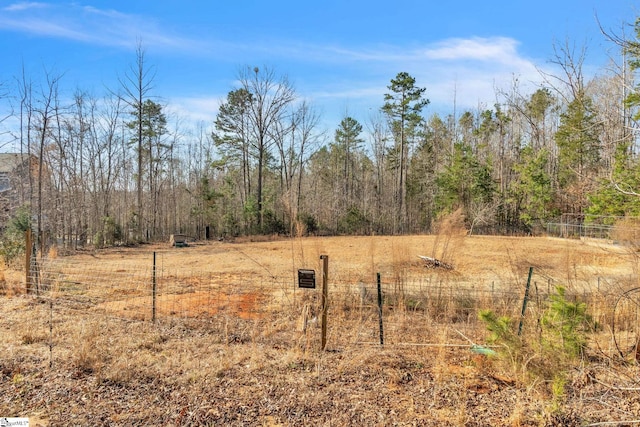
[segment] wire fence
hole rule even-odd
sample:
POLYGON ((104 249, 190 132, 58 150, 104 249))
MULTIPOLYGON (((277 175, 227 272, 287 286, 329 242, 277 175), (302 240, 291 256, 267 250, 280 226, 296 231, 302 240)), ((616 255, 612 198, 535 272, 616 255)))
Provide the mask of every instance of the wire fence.
POLYGON ((565 238, 575 238, 606 239, 623 242, 626 244, 636 244, 640 239, 640 218, 631 216, 605 216, 565 213, 556 221, 546 223, 546 229, 547 235, 565 238))
POLYGON ((558 223, 548 222, 546 231, 548 235, 566 238, 583 238, 606 239, 613 239, 612 233, 615 229, 614 225, 575 223, 558 223))
MULTIPOLYGON (((123 261, 122 265, 89 263, 68 258, 40 259, 32 269, 34 277, 31 293, 51 304, 51 317, 72 312, 87 316, 166 324, 177 324, 206 330, 218 343, 258 343, 282 347, 317 346, 322 317, 322 295, 320 287, 309 289, 298 287, 298 277, 257 276, 253 274, 200 272, 189 268, 171 269, 151 263, 143 268, 123 261)), ((407 274, 381 276, 379 296, 375 272, 371 272, 371 281, 334 281, 328 276, 327 348, 381 344, 403 346, 464 346, 487 341, 487 332, 478 315, 479 311, 489 309, 497 314, 519 320, 522 315, 526 281, 478 283, 461 282, 452 274, 432 272, 413 277, 407 274)), ((628 351, 636 345, 640 304, 635 301, 619 301, 621 291, 604 284, 598 277, 597 283, 571 287, 567 292, 568 299, 585 303, 598 331, 593 337, 594 348, 612 354, 628 351)), ((524 320, 525 330, 535 331, 558 281, 548 277, 534 275, 530 283, 524 320)), ((640 298, 640 292, 630 294, 640 298)))

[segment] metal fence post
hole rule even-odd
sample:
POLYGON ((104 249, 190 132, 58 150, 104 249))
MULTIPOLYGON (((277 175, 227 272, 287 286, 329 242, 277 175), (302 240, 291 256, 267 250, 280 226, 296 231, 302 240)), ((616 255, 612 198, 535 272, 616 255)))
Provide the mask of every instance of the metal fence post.
POLYGON ((156 253, 154 250, 153 255, 152 280, 152 322, 155 323, 156 321, 156 299, 157 291, 156 268, 156 253))
POLYGON ((518 331, 518 336, 520 336, 522 331, 524 317, 527 304, 530 286, 533 271, 533 267, 530 267, 525 292, 521 314, 521 316, 518 331))
POLYGON ((380 345, 384 345, 383 321, 383 312, 382 301, 381 280, 381 276, 379 272, 377 274, 377 283, 378 305, 379 323, 380 345))

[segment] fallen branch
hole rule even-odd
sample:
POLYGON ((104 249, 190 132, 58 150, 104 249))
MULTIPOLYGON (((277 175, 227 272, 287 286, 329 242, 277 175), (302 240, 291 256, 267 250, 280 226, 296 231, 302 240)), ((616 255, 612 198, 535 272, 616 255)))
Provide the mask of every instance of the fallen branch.
POLYGON ((585 425, 585 427, 606 426, 626 425, 629 424, 639 424, 640 420, 628 420, 624 421, 612 421, 598 422, 585 425))

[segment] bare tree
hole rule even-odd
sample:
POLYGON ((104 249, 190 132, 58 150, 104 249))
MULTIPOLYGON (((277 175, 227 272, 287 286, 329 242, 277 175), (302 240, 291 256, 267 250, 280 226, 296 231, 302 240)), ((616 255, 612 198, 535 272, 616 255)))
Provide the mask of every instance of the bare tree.
POLYGON ((582 213, 587 204, 586 195, 593 191, 596 184, 597 175, 600 171, 601 136, 603 121, 596 110, 586 84, 583 69, 586 53, 586 47, 579 48, 567 42, 562 47, 555 48, 555 57, 551 62, 558 66, 562 72, 558 75, 543 73, 547 85, 553 89, 564 102, 560 114, 560 122, 554 136, 555 141, 556 157, 554 164, 556 168, 554 172, 556 188, 561 189, 558 193, 560 209, 566 212, 582 213))
POLYGON ((393 186, 389 184, 391 179, 387 174, 388 166, 388 147, 387 145, 392 138, 391 132, 382 116, 379 114, 369 118, 367 125, 368 131, 371 137, 370 143, 374 161, 374 209, 374 221, 378 226, 378 232, 388 232, 392 229, 388 223, 389 213, 384 206, 390 206, 393 202, 392 198, 393 194, 393 186))
MULTIPOLYGON (((86 188, 90 198, 94 233, 97 238, 96 245, 113 245, 117 239, 122 239, 119 219, 124 215, 117 215, 118 206, 122 205, 113 203, 116 184, 126 169, 126 157, 122 155, 119 149, 122 137, 119 135, 121 123, 121 102, 118 97, 108 96, 98 105, 95 99, 89 100, 90 109, 89 134, 86 143, 87 175, 89 183, 86 188)), ((121 188, 120 193, 125 193, 121 188)))
MULTIPOLYGON (((20 98, 19 115, 19 135, 15 136, 19 143, 21 156, 26 155, 31 156, 31 134, 32 128, 31 124, 33 119, 33 85, 30 79, 27 78, 26 71, 23 66, 20 78, 16 79, 20 98)), ((25 191, 24 184, 21 179, 19 184, 21 188, 19 192, 21 196, 20 204, 30 203, 29 209, 33 209, 34 189, 35 188, 33 174, 29 170, 28 177, 28 187, 25 191), (28 198, 23 196, 28 193, 28 198)))
MULTIPOLYGON (((8 99, 9 93, 4 82, 0 82, 0 100, 4 99, 8 99)), ((10 110, 4 113, 0 112, 0 125, 8 119, 13 116, 13 111, 10 110)), ((10 136, 10 130, 4 130, 0 127, 0 137, 4 139, 5 136, 10 136)), ((11 139, 6 140, 6 142, 0 139, 0 148, 2 148, 10 143, 11 139)))
POLYGON ((299 107, 296 113, 296 121, 297 125, 295 131, 298 143, 297 160, 297 179, 296 210, 298 213, 301 207, 302 189, 302 184, 304 173, 304 167, 308 160, 311 152, 317 147, 324 136, 324 132, 318 129, 320 118, 319 113, 311 106, 307 102, 303 102, 299 107))
POLYGON ((145 51, 140 41, 136 49, 136 62, 128 69, 123 78, 119 79, 121 88, 125 92, 120 97, 123 102, 132 109, 132 113, 136 119, 135 138, 137 165, 136 188, 137 199, 136 226, 136 237, 139 241, 144 239, 143 232, 144 215, 143 194, 143 180, 144 170, 143 166, 144 150, 143 143, 144 121, 142 120, 145 97, 146 99, 153 88, 153 82, 155 75, 155 70, 147 65, 145 61, 145 51))
POLYGON ((264 172, 269 151, 275 142, 273 136, 279 123, 284 120, 290 105, 295 99, 295 91, 286 76, 276 77, 274 71, 268 68, 261 70, 256 67, 252 69, 246 67, 239 72, 239 79, 241 87, 251 94, 252 98, 247 113, 251 128, 251 143, 254 147, 257 158, 257 185, 256 194, 258 225, 262 230, 264 216, 263 203, 264 172))
POLYGON ((273 137, 280 159, 280 168, 282 201, 285 205, 285 210, 288 215, 289 227, 290 232, 293 233, 293 227, 300 208, 304 165, 308 161, 309 151, 318 141, 321 136, 317 129, 319 121, 319 114, 304 100, 285 120, 276 123, 273 137))
POLYGON ((36 120, 36 130, 37 144, 36 149, 38 160, 37 185, 36 201, 37 211, 36 217, 37 221, 37 244, 40 248, 41 255, 44 251, 44 232, 45 228, 44 219, 44 208, 45 186, 49 178, 49 171, 45 169, 45 151, 47 146, 50 141, 52 133, 52 128, 55 124, 59 113, 58 106, 58 95, 60 75, 53 75, 49 72, 45 72, 46 85, 41 88, 40 98, 35 106, 36 120))

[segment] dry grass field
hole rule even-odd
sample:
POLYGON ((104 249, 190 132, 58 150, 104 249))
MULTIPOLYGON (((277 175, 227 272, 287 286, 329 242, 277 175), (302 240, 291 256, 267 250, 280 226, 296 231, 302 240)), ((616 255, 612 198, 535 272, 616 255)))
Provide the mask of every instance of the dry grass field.
MULTIPOLYGON (((83 252, 62 256, 50 253, 50 260, 40 266, 43 283, 37 295, 24 293, 24 273, 7 269, 0 278, 0 417, 30 417, 31 426, 146 426, 254 425, 259 426, 321 425, 516 426, 631 425, 640 423, 640 372, 633 353, 620 356, 613 339, 614 309, 625 291, 638 287, 638 254, 634 250, 602 241, 468 236, 450 232, 433 236, 320 237, 197 243, 181 249, 160 245, 83 252), (535 344, 548 297, 556 285, 565 286, 572 301, 584 300, 599 328, 588 334, 587 350, 577 361, 565 366, 562 376, 533 375, 531 366, 542 366, 543 352, 523 362, 497 347, 498 357, 472 353, 471 342, 486 346, 490 335, 476 313, 487 308, 518 319, 530 266, 534 272, 523 337, 535 344), (295 289, 298 268, 322 270, 320 255, 329 255, 329 330, 326 351, 320 351, 319 290, 295 289), (375 291, 376 273, 380 273, 384 289, 385 346, 380 346, 375 291), (155 251, 158 291, 155 303, 156 322, 151 321, 150 279, 155 251), (428 268, 418 255, 433 257, 452 265, 454 269, 428 268), (58 276, 47 276, 55 267, 58 276)), ((637 319, 626 318, 624 340, 634 341, 637 319)))

